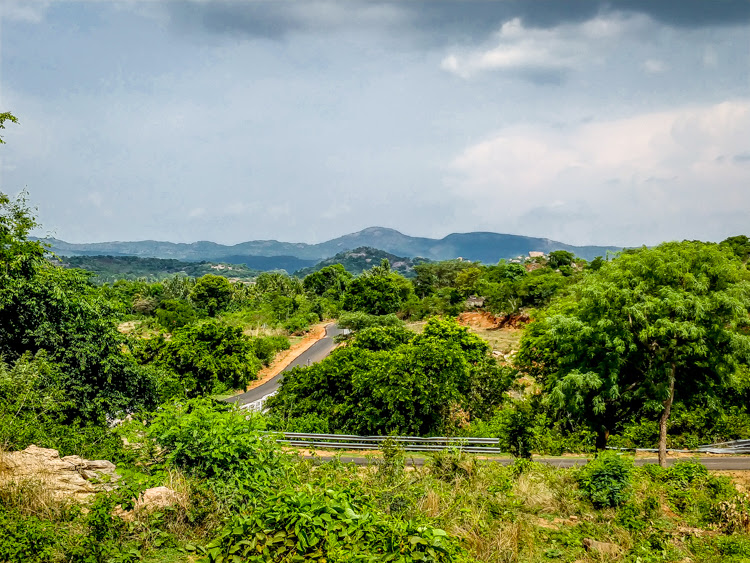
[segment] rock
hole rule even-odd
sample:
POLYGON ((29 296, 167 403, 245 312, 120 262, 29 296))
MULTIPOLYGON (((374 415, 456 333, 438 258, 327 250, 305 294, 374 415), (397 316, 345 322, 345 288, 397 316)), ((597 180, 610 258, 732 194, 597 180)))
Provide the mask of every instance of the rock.
POLYGON ((600 542, 589 538, 583 539, 583 547, 590 552, 596 552, 603 555, 618 556, 621 552, 621 548, 616 544, 605 542, 600 542))
POLYGON ((148 489, 142 492, 135 504, 134 510, 144 510, 149 512, 160 509, 179 504, 180 500, 180 495, 175 491, 165 486, 156 487, 148 489))
POLYGON ((21 451, 0 453, 0 484, 27 481, 35 481, 43 484, 46 492, 55 497, 81 501, 100 491, 112 490, 119 477, 115 472, 116 468, 111 462, 103 460, 86 460, 78 456, 67 456, 60 458, 58 450, 42 448, 32 445, 21 451))
POLYGON ((181 495, 169 487, 163 486, 147 489, 142 492, 136 500, 132 510, 127 511, 118 506, 113 513, 126 521, 132 521, 140 514, 146 514, 174 505, 181 504, 181 495))

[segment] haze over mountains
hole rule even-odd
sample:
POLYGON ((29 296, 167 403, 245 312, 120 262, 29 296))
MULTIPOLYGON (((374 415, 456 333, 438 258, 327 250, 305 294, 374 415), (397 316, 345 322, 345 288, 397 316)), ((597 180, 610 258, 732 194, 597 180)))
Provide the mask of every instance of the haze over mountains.
POLYGON ((299 268, 310 266, 337 253, 365 246, 379 249, 399 256, 410 257, 422 257, 434 260, 446 260, 458 258, 492 264, 534 251, 566 250, 588 260, 605 255, 607 251, 618 251, 622 248, 610 246, 575 246, 548 239, 487 232, 455 233, 440 239, 409 236, 390 228, 372 227, 317 244, 280 242, 273 240, 248 241, 234 245, 223 245, 207 241, 191 243, 176 243, 153 241, 114 242, 75 244, 52 238, 44 239, 56 254, 65 256, 86 255, 136 256, 196 261, 204 260, 246 264, 252 268, 267 269, 283 259, 287 262, 287 269, 292 263, 299 268))

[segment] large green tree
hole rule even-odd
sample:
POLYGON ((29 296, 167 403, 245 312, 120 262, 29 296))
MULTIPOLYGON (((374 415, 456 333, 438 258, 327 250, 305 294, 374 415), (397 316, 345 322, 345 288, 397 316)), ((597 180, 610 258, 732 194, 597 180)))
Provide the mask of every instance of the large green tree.
POLYGON ((43 351, 60 372, 59 382, 65 394, 67 415, 71 418, 98 419, 118 412, 153 406, 156 394, 156 383, 151 372, 140 369, 131 356, 123 353, 124 337, 116 331, 114 312, 101 298, 90 283, 86 274, 78 270, 64 270, 45 261, 45 248, 36 241, 28 240, 29 231, 36 226, 36 221, 23 196, 13 200, 0 192, 0 356, 12 363, 26 353, 34 354, 43 351))
POLYGON ((402 276, 392 271, 388 260, 384 259, 379 266, 375 266, 350 282, 343 297, 343 309, 350 311, 359 311, 375 315, 385 315, 398 312, 401 307, 413 294, 412 284, 402 276))
POLYGON ((674 397, 687 398, 698 392, 709 392, 728 378, 739 364, 750 357, 750 336, 742 329, 747 327, 750 307, 750 286, 745 269, 733 255, 714 244, 684 242, 663 244, 658 247, 627 252, 588 275, 565 296, 557 300, 529 326, 522 339, 519 361, 542 381, 552 401, 568 414, 586 420, 599 435, 598 446, 603 448, 609 433, 616 425, 637 413, 654 413, 659 423, 659 460, 665 464, 667 428, 674 397))

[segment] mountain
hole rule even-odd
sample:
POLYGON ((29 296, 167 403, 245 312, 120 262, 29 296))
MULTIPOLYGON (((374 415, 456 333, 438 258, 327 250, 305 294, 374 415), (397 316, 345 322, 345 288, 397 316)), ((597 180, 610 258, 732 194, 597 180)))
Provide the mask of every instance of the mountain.
POLYGON ((371 227, 355 233, 348 234, 326 242, 315 244, 281 242, 273 240, 250 241, 228 246, 206 241, 191 243, 175 243, 155 241, 90 243, 86 244, 74 244, 52 238, 43 240, 51 246, 51 250, 60 255, 100 255, 168 258, 190 261, 217 261, 243 263, 253 268, 260 268, 249 257, 273 258, 277 257, 294 258, 311 262, 297 266, 290 263, 287 271, 303 268, 341 252, 365 246, 379 249, 398 256, 413 257, 421 256, 433 260, 445 260, 460 257, 469 260, 492 264, 496 263, 501 259, 524 255, 531 251, 567 250, 587 260, 621 248, 609 246, 575 246, 548 239, 486 232, 452 234, 440 239, 412 237, 389 228, 371 227))
POLYGON ((400 257, 378 249, 369 247, 361 247, 338 253, 332 257, 318 263, 314 266, 296 271, 295 276, 302 277, 334 264, 341 264, 350 273, 357 275, 381 263, 382 259, 388 259, 392 269, 408 278, 415 275, 413 268, 417 264, 430 261, 423 258, 414 258, 400 257))

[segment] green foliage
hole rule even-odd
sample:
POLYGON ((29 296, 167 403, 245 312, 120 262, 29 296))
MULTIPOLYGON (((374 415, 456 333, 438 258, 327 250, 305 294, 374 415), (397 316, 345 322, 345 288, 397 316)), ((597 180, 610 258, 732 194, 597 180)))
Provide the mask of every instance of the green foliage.
POLYGON ((385 350, 393 350, 404 344, 412 340, 415 334, 402 325, 396 325, 394 326, 376 326, 359 331, 352 343, 353 347, 369 350, 375 352, 385 350))
POLYGON ((55 530, 51 523, 32 516, 26 516, 7 510, 0 503, 0 560, 4 563, 46 563, 51 560, 57 540, 55 530))
POLYGON ((5 199, 3 226, 10 216, 11 228, 0 228, 0 234, 4 239, 1 249, 8 254, 0 257, 0 277, 4 278, 0 288, 0 315, 4 319, 0 331, 0 354, 11 362, 26 353, 46 352, 48 360, 59 367, 59 386, 64 390, 69 418, 97 419, 125 410, 130 411, 153 406, 157 393, 157 383, 150 372, 142 369, 123 351, 124 339, 114 327, 115 312, 101 299, 84 274, 74 270, 65 270, 50 265, 43 260, 41 246, 21 239, 34 221, 23 213, 29 213, 20 203, 10 204, 5 199))
POLYGON ((570 266, 573 262, 574 258, 574 254, 570 252, 562 250, 557 250, 549 253, 549 257, 548 262, 549 267, 553 269, 558 269, 564 266, 570 266))
POLYGON ((544 386, 552 402, 564 412, 586 422, 603 437, 618 424, 636 414, 668 413, 674 386, 674 397, 687 399, 699 391, 714 392, 750 352, 750 337, 737 330, 746 323, 750 299, 750 285, 742 279, 741 265, 715 245, 685 242, 664 244, 652 249, 643 249, 622 255, 586 276, 525 330, 518 359, 544 386))
POLYGON ((521 400, 514 402, 510 408, 499 411, 498 421, 499 447, 511 453, 514 457, 527 459, 531 459, 534 439, 534 415, 530 401, 521 400))
POLYGON ((264 337, 254 338, 252 342, 254 354, 263 365, 269 365, 278 351, 290 349, 290 344, 289 339, 283 336, 268 336, 264 337))
MULTIPOLYGON (((251 340, 243 335, 241 330, 215 321, 208 321, 200 324, 186 326, 174 331, 171 339, 167 340, 160 336, 146 341, 136 352, 142 361, 173 371, 178 377, 186 397, 196 397, 231 389, 244 388, 256 375, 260 368, 261 361, 255 355, 256 348, 251 340)), ((267 344, 260 344, 260 349, 266 360, 268 356, 267 344)))
POLYGON ((313 415, 327 419, 331 430, 362 434, 414 434, 421 435, 444 432, 449 422, 452 408, 472 409, 468 401, 476 400, 485 406, 492 396, 501 401, 502 391, 487 383, 504 380, 490 356, 487 344, 453 321, 430 319, 421 334, 411 337, 400 328, 366 329, 355 335, 351 345, 334 351, 328 358, 307 368, 298 368, 286 374, 278 394, 268 400, 267 405, 282 427, 287 428, 295 424, 292 420, 313 415))
POLYGON ((168 299, 161 302, 155 311, 155 315, 160 325, 168 330, 172 330, 192 323, 196 321, 197 317, 196 313, 192 306, 186 301, 178 299, 168 299))
POLYGON ((413 293, 411 283, 400 275, 390 271, 390 266, 386 259, 382 265, 374 267, 360 276, 350 281, 342 301, 343 308, 348 311, 360 311, 374 315, 385 315, 397 312, 413 293))
POLYGON ((209 273, 246 281, 252 281, 260 272, 241 264, 231 264, 204 262, 189 262, 172 259, 167 259, 133 256, 87 256, 58 256, 56 262, 63 267, 77 268, 91 272, 93 281, 98 284, 109 283, 115 283, 119 280, 144 281, 155 282, 175 277, 190 278, 198 278, 209 273))
POLYGON ((337 263, 323 268, 306 276, 303 281, 303 286, 305 290, 319 296, 325 296, 335 300, 340 300, 346 288, 348 283, 352 278, 352 274, 348 272, 342 264, 337 263))
POLYGON ((340 252, 330 258, 323 260, 314 266, 296 271, 294 275, 298 277, 307 277, 332 267, 339 267, 348 274, 351 279, 351 274, 358 275, 371 267, 372 263, 377 263, 385 259, 394 265, 394 270, 408 278, 414 275, 413 267, 428 260, 421 258, 400 257, 372 247, 360 247, 340 252))
POLYGON ((414 561, 431 562, 450 562, 460 555, 460 550, 443 530, 411 521, 390 519, 377 513, 371 505, 345 490, 323 490, 303 489, 298 491, 284 490, 270 498, 250 514, 234 516, 218 537, 199 551, 206 557, 200 561, 208 563, 223 563, 238 560, 253 562, 291 561, 344 562, 394 561, 409 563, 414 561))
POLYGON ((337 322, 338 326, 342 328, 349 329, 353 331, 358 331, 372 327, 390 327, 403 325, 403 323, 395 314, 381 315, 373 315, 363 312, 358 311, 356 312, 345 312, 340 315, 337 322))
POLYGON ((446 449, 432 454, 429 459, 429 467, 430 473, 439 479, 450 482, 460 479, 472 479, 478 474, 478 465, 476 457, 470 454, 465 453, 459 449, 446 449))
MULTIPOLYGON (((0 129, 5 129, 5 122, 7 121, 18 124, 18 120, 11 112, 2 112, 0 115, 0 129)), ((1 136, 0 139, 0 144, 4 144, 5 142, 1 136)))
POLYGON ((598 456, 581 469, 578 475, 578 481, 580 489, 592 503, 595 507, 616 507, 621 505, 629 499, 632 493, 632 482, 633 464, 632 460, 616 453, 606 451, 598 454, 598 456))
POLYGON ((207 274, 197 280, 193 288, 190 296, 193 303, 199 308, 206 310, 209 316, 213 316, 217 313, 227 308, 232 295, 232 287, 230 282, 224 277, 211 274, 207 274))
POLYGON ((286 461, 271 435, 261 433, 265 426, 262 418, 208 399, 195 399, 188 401, 163 405, 146 427, 146 436, 163 448, 164 464, 175 466, 197 475, 211 478, 237 475, 257 483, 267 483, 283 473, 286 461))

